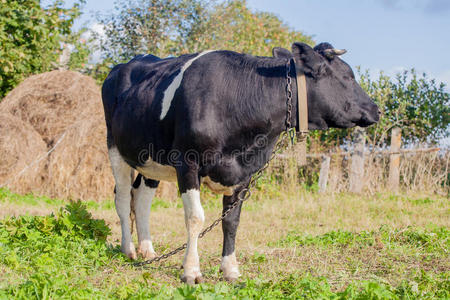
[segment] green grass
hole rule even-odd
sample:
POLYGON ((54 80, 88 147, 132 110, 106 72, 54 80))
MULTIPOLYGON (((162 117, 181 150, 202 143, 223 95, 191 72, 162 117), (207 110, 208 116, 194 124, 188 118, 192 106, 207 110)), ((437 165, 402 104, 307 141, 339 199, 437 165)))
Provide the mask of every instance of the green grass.
MULTIPOLYGON (((71 202, 29 195, 22 196, 0 189, 0 204, 22 207, 46 205, 53 208, 54 213, 49 215, 6 217, 0 221, 0 299, 249 299, 449 299, 450 295, 449 228, 439 220, 446 220, 438 214, 448 214, 446 199, 431 196, 421 197, 375 195, 373 202, 368 201, 361 209, 370 214, 376 209, 381 210, 390 203, 399 208, 392 215, 393 223, 364 229, 360 224, 352 225, 352 214, 342 221, 345 227, 334 226, 335 219, 325 220, 322 215, 329 205, 336 202, 332 209, 338 215, 337 207, 347 206, 356 213, 363 200, 354 196, 337 195, 321 202, 316 194, 303 194, 300 207, 298 198, 273 201, 259 194, 246 206, 241 226, 238 256, 243 277, 234 284, 222 282, 218 266, 220 231, 205 238, 200 244, 201 264, 206 283, 193 287, 179 283, 181 255, 148 269, 133 268, 118 249, 116 221, 95 219, 90 212, 107 210, 114 214, 109 202, 71 202), (426 224, 422 221, 410 226, 394 225, 403 217, 402 210, 406 210, 418 220, 425 206, 430 206, 427 213, 437 216, 426 224), (316 234, 305 230, 320 219, 316 234), (305 213, 312 218, 304 225, 295 221, 305 219, 305 213), (271 220, 267 216, 276 217, 277 213, 284 217, 271 220), (247 249, 244 240, 252 240, 247 249), (270 228, 275 228, 275 233, 271 233, 270 228)), ((155 246, 159 254, 184 240, 181 214, 179 224, 167 217, 181 210, 179 202, 167 202, 155 198, 153 217, 165 221, 160 232, 171 233, 163 239, 156 239, 155 246)), ((220 211, 220 198, 204 204, 206 214, 215 217, 220 211)), ((270 198, 279 193, 281 199, 287 196, 278 191, 269 190, 270 198)))
MULTIPOLYGON (((0 188, 0 203, 4 203, 24 205, 28 206, 53 207, 51 208, 63 206, 68 202, 65 200, 59 199, 42 196, 38 196, 31 194, 22 195, 16 194, 4 188, 0 188)), ((85 206, 89 209, 94 210, 110 210, 114 209, 114 202, 112 201, 106 200, 98 202, 98 201, 89 200, 83 202, 85 206)))
MULTIPOLYGON (((450 284, 447 278, 436 278, 423 273, 409 281, 403 282, 395 288, 381 282, 371 281, 363 281, 350 284, 342 291, 332 291, 327 279, 306 274, 281 274, 280 279, 276 281, 269 281, 259 278, 245 280, 238 284, 232 285, 224 283, 212 284, 205 284, 195 287, 183 286, 175 288, 169 286, 159 287, 152 287, 152 274, 144 271, 141 277, 126 284, 107 288, 97 286, 88 279, 102 272, 103 267, 110 265, 112 260, 116 264, 125 264, 126 260, 119 254, 118 249, 110 246, 105 242, 110 230, 102 220, 94 220, 79 201, 68 205, 56 215, 30 217, 30 216, 7 218, 0 222, 0 261, 5 271, 16 275, 14 280, 2 284, 0 294, 3 298, 44 299, 67 298, 87 299, 96 298, 131 298, 136 299, 155 298, 194 299, 273 298, 308 299, 312 298, 357 299, 392 299, 426 297, 449 297, 450 284)), ((363 235, 344 232, 332 232, 321 236, 298 239, 289 238, 289 243, 310 244, 324 246, 357 243, 367 244, 372 233, 363 235)), ((437 229, 433 232, 437 235, 430 238, 431 231, 419 232, 411 230, 405 231, 396 241, 423 245, 441 238, 441 234, 448 234, 445 230, 437 229)), ((253 261, 259 263, 266 261, 266 255, 255 253, 253 261)))
POLYGON ((406 247, 413 249, 419 249, 427 253, 447 254, 450 247, 450 231, 445 227, 439 227, 431 224, 425 228, 416 228, 411 226, 403 229, 393 229, 387 226, 383 226, 375 231, 368 231, 352 232, 343 230, 331 231, 321 235, 314 236, 310 234, 298 233, 294 231, 289 232, 286 237, 275 243, 270 244, 277 246, 304 246, 311 245, 325 247, 333 246, 338 247, 357 247, 361 248, 369 246, 374 246, 391 248, 406 247))

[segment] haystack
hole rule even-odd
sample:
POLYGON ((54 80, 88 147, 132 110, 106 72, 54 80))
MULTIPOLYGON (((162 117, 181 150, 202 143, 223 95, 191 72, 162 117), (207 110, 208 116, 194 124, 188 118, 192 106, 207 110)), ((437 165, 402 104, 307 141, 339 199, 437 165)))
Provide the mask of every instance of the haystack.
POLYGON ((8 94, 2 101, 0 105, 0 111, 6 111, 32 125, 48 145, 52 145, 59 136, 64 133, 68 126, 72 125, 80 118, 93 111, 101 112, 102 108, 99 87, 92 78, 73 71, 57 70, 32 76, 25 80, 8 94))
POLYGON ((32 126, 15 117, 8 113, 2 112, 0 114, 0 178, 0 185, 5 185, 9 188, 21 193, 27 193, 39 189, 44 181, 45 171, 45 156, 47 151, 47 147, 38 132, 36 132, 32 126), (37 161, 33 165, 29 166, 33 161, 37 161), (37 162, 39 158, 44 158, 37 162))
POLYGON ((82 199, 104 199, 112 196, 112 192, 114 188, 114 183, 107 152, 106 143, 106 128, 101 113, 96 116, 91 116, 82 118, 66 129, 65 134, 60 143, 50 155, 48 165, 48 173, 49 179, 45 194, 55 197, 82 199))
MULTIPOLYGON (((15 173, 23 164, 27 164, 37 159, 40 153, 52 150, 50 154, 43 159, 44 165, 35 175, 40 174, 41 184, 28 181, 32 171, 28 170, 19 176, 27 189, 19 189, 15 186, 9 186, 15 191, 19 192, 28 191, 60 198, 87 199, 97 200, 113 197, 114 182, 107 154, 106 139, 106 133, 100 89, 92 78, 73 71, 62 71, 58 70, 29 77, 6 96, 0 104, 0 112, 9 113, 16 116, 15 121, 25 123, 24 130, 32 132, 27 134, 40 141, 40 148, 36 148, 37 153, 28 151, 29 146, 22 145, 21 149, 26 149, 25 154, 26 158, 19 157, 5 169, 8 174, 15 173)), ((4 146, 3 140, 15 140, 17 134, 10 134, 5 131, 0 148, 0 157, 8 157, 7 161, 13 161, 11 157, 13 151, 4 146)), ((163 189, 158 191, 157 195, 172 199, 178 195, 174 184, 161 184, 163 189)), ((4 182, 0 176, 0 186, 4 182)))

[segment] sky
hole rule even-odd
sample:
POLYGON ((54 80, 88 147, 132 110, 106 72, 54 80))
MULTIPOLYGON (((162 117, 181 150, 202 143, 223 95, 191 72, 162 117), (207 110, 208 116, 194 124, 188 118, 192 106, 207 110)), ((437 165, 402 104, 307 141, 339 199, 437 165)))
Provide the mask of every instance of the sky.
POLYGON ((280 0, 276 1, 264 0, 249 0, 250 6, 256 10, 273 12, 290 26, 313 36, 316 42, 328 41, 337 48, 345 48, 349 52, 343 57, 352 67, 360 66, 364 69, 370 69, 374 74, 382 70, 390 75, 405 69, 414 68, 446 83, 448 88, 450 81, 450 57, 446 54, 450 53, 450 0, 315 0, 280 0))
MULTIPOLYGON (((369 69, 372 75, 377 75, 381 70, 389 76, 406 69, 414 68, 419 72, 425 72, 431 77, 443 82, 447 85, 447 91, 450 86, 450 0, 308 0, 247 0, 252 10, 270 12, 275 14, 290 27, 312 36, 316 42, 329 42, 337 48, 344 48, 349 52, 342 58, 353 67, 360 66, 364 69, 369 69)), ((77 22, 76 26, 86 25, 95 26, 95 14, 111 12, 114 4, 113 0, 87 0, 81 19, 77 22)), ((67 0, 67 5, 71 4, 74 0, 67 0)))

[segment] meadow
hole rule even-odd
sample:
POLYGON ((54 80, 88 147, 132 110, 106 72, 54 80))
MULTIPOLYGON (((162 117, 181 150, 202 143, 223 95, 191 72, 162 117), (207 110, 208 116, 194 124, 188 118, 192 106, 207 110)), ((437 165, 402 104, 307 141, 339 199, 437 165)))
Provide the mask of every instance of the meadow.
MULTIPOLYGON (((30 195, 22 196, 0 188, 0 298, 35 299, 140 299, 148 298, 165 299, 399 299, 445 299, 450 297, 449 216, 449 197, 434 194, 382 193, 355 195, 344 193, 319 194, 304 187, 291 188, 273 184, 269 179, 263 178, 252 197, 244 205, 237 240, 237 255, 242 276, 236 283, 223 282, 219 269, 222 239, 220 225, 199 242, 200 261, 205 283, 192 287, 180 283, 182 254, 145 268, 134 268, 119 250, 120 228, 112 200, 73 202, 30 195)), ((162 254, 184 243, 186 235, 181 201, 165 201, 156 197, 153 202, 151 217, 151 233, 157 254, 162 254)), ((221 210, 221 199, 205 189, 202 193, 207 224, 217 217, 221 210)))

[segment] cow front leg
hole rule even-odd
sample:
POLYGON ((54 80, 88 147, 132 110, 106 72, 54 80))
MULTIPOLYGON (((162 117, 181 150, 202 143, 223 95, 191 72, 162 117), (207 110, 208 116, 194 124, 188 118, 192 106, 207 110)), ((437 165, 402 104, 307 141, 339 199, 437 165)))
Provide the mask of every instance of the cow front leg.
POLYGON ((150 234, 149 222, 152 200, 155 194, 159 181, 148 179, 139 174, 138 175, 133 185, 132 194, 134 199, 135 207, 136 224, 138 239, 138 254, 142 256, 145 259, 150 259, 156 257, 156 254, 153 247, 150 234))
POLYGON ((132 175, 132 169, 122 158, 116 147, 111 147, 108 152, 115 181, 115 207, 120 220, 122 236, 121 243, 121 251, 133 260, 137 258, 135 247, 132 241, 130 226, 130 213, 131 209, 130 205, 131 201, 132 175))
POLYGON ((204 212, 200 201, 199 180, 197 172, 193 170, 181 171, 183 170, 177 171, 178 179, 184 209, 185 221, 188 236, 187 239, 187 246, 183 262, 183 266, 184 272, 180 279, 187 284, 201 283, 202 277, 200 270, 199 258, 197 248, 198 236, 203 227, 204 221, 204 212))
MULTIPOLYGON (((241 202, 224 218, 222 222, 223 240, 223 246, 221 266, 220 269, 223 273, 224 279, 227 281, 235 281, 240 275, 238 264, 236 259, 235 246, 235 241, 238 225, 239 225, 242 202, 241 202)), ((229 209, 232 204, 236 201, 238 201, 238 195, 241 189, 239 189, 231 196, 223 196, 223 212, 229 209)))

